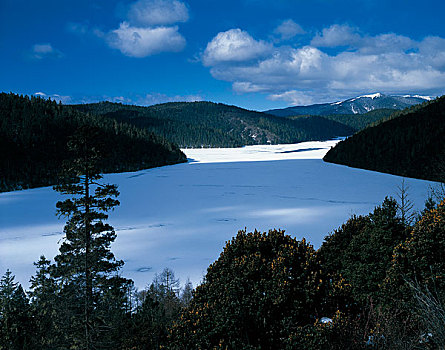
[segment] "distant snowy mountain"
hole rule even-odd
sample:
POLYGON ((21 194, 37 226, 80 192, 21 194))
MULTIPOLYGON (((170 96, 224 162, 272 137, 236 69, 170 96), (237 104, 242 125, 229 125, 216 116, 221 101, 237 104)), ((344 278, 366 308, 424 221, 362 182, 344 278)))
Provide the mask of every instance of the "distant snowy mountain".
POLYGON ((325 115, 348 114, 362 114, 373 110, 385 108, 386 109, 397 109, 399 110, 434 99, 432 97, 416 95, 386 95, 379 93, 372 94, 364 95, 342 101, 332 103, 318 104, 304 106, 289 107, 284 109, 277 109, 266 111, 267 113, 278 116, 313 115, 325 115))

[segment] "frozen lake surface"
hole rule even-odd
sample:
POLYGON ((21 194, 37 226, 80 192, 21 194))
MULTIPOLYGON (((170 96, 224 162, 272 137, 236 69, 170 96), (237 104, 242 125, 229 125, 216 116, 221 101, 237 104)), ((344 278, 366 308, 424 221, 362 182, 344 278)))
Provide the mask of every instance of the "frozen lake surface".
MULTIPOLYGON (((254 230, 283 229, 289 234, 300 239, 304 237, 318 248, 326 235, 342 224, 353 214, 367 214, 388 195, 395 196, 402 181, 401 177, 325 163, 320 159, 337 141, 309 142, 292 145, 252 146, 235 149, 185 149, 190 163, 127 173, 105 175, 105 181, 119 185, 121 205, 110 215, 110 224, 114 226, 118 236, 112 248, 117 258, 126 261, 122 274, 133 279, 137 287, 142 288, 151 281, 155 273, 166 267, 172 268, 183 284, 188 276, 195 285, 201 280, 209 264, 217 259, 225 244, 241 229, 254 230)), ((50 187, 0 194, 0 274, 8 268, 16 275, 16 279, 27 288, 30 276, 35 272, 33 264, 42 253, 48 258, 53 258, 63 237, 64 219, 58 220, 55 214, 55 204, 62 197, 50 187)), ((429 181, 406 179, 410 198, 420 210, 428 193, 429 181)))

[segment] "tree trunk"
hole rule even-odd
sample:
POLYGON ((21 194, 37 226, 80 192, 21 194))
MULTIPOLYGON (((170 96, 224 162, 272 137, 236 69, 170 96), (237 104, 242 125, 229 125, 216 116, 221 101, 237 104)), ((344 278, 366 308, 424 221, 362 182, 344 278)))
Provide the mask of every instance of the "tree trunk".
MULTIPOLYGON (((90 209, 89 186, 89 178, 88 167, 86 170, 84 187, 85 195, 85 215, 84 219, 85 235, 85 259, 84 263, 85 281, 85 349, 88 350, 90 349, 90 305, 92 298, 92 287, 90 269, 89 263, 90 247, 90 220, 89 213, 90 209)), ((88 160, 85 158, 85 164, 88 164, 88 160)))

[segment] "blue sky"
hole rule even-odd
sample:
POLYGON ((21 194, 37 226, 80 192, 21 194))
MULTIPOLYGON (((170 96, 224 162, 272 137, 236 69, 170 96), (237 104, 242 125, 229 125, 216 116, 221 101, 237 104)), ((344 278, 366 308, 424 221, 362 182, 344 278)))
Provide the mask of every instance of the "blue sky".
POLYGON ((445 26, 443 20, 445 5, 444 1, 380 0, 239 0, 235 1, 197 0, 89 0, 29 1, 19 0, 0 0, 0 44, 2 68, 0 75, 0 91, 51 96, 67 103, 89 102, 107 100, 146 105, 171 101, 210 100, 258 110, 333 101, 373 92, 404 94, 440 95, 445 93, 445 26))

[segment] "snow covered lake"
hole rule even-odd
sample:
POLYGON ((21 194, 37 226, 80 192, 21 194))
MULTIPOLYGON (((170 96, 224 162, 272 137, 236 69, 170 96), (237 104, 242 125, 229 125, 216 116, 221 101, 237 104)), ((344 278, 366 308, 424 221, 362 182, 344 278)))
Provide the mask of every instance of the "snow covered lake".
MULTIPOLYGON (((400 177, 325 163, 320 159, 337 141, 309 142, 292 145, 252 146, 236 149, 185 149, 189 163, 128 173, 105 175, 105 181, 119 185, 121 205, 110 215, 110 224, 114 226, 118 236, 112 248, 117 258, 126 261, 122 274, 133 279, 137 287, 142 288, 150 282, 156 273, 167 267, 172 268, 183 284, 188 276, 195 286, 202 278, 209 264, 217 259, 225 244, 242 228, 264 230, 280 228, 298 239, 306 237, 317 249, 326 235, 342 224, 353 214, 367 214, 388 195, 395 196, 402 181, 400 177)), ((55 216, 55 204, 62 197, 50 187, 0 194, 0 272, 2 276, 8 267, 27 289, 30 276, 35 272, 33 264, 42 253, 48 258, 53 258, 63 237, 64 220, 55 216)), ((406 179, 410 198, 420 210, 428 193, 429 181, 406 179)))

